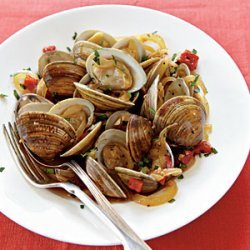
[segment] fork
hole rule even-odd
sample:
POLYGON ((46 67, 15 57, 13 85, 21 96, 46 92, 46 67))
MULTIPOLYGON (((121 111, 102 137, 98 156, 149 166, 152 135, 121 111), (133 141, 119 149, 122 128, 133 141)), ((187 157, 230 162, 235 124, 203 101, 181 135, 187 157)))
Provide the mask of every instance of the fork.
MULTIPOLYGON (((38 188, 48 189, 49 188, 61 188, 74 195, 80 200, 119 237, 124 248, 128 250, 147 250, 151 249, 130 227, 114 209, 106 198, 96 186, 83 169, 74 161, 66 162, 57 166, 52 166, 46 165, 34 157, 24 144, 19 142, 19 135, 9 121, 8 126, 8 130, 4 124, 3 127, 3 132, 11 153, 19 169, 26 180, 32 185, 38 188), (77 186, 69 182, 54 182, 40 169, 36 163, 51 167, 68 167, 72 169, 84 183, 96 200, 99 206, 92 200, 77 186)), ((92 158, 87 159, 91 160, 92 158)))

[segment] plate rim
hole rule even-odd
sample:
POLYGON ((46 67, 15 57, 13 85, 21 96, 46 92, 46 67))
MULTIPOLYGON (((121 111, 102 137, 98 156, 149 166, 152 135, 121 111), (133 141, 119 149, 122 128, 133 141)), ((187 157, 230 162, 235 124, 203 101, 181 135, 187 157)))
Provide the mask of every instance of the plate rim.
MULTIPOLYGON (((223 46, 212 37, 200 28, 195 25, 184 20, 183 19, 168 13, 158 10, 150 8, 139 6, 128 5, 120 4, 105 4, 101 5, 91 5, 73 8, 57 12, 43 17, 31 23, 20 29, 14 33, 6 39, 0 44, 0 49, 2 49, 8 42, 12 40, 21 33, 27 31, 31 27, 36 25, 37 23, 41 23, 57 16, 70 12, 78 11, 82 9, 107 8, 124 8, 139 9, 148 11, 157 12, 158 14, 165 15, 178 21, 180 21, 194 28, 205 35, 207 39, 219 46, 227 56, 229 60, 233 63, 238 72, 237 72, 241 79, 244 83, 244 91, 248 91, 248 86, 246 81, 240 69, 237 64, 228 52, 224 48, 223 46)), ((173 229, 166 233, 162 233, 155 235, 152 237, 145 238, 145 240, 153 239, 170 233, 175 231, 185 226, 198 219, 202 215, 208 211, 224 197, 234 184, 237 179, 241 173, 247 159, 250 153, 244 154, 245 156, 241 163, 241 168, 238 169, 237 175, 235 175, 232 182, 227 186, 226 191, 214 201, 203 211, 196 214, 195 218, 184 224, 173 229)), ((94 244, 78 242, 64 241, 56 237, 44 234, 40 232, 35 229, 25 226, 18 220, 13 220, 9 214, 1 211, 6 217, 28 230, 44 237, 53 239, 58 241, 71 243, 76 244, 84 245, 101 246, 108 246, 120 244, 120 242, 114 240, 114 242, 105 245, 100 243, 94 244)))

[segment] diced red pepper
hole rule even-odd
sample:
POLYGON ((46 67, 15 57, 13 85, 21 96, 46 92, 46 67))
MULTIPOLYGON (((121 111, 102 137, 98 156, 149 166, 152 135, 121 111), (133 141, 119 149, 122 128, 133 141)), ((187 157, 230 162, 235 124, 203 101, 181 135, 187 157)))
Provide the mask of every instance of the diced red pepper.
POLYGON ((199 142, 195 147, 193 151, 194 153, 195 154, 203 153, 206 154, 210 154, 212 152, 212 148, 209 142, 205 141, 203 141, 199 142))
POLYGON ((136 192, 140 193, 142 190, 143 185, 143 181, 141 180, 139 180, 135 178, 131 177, 130 179, 129 177, 128 186, 129 188, 136 191, 136 192))
POLYGON ((161 185, 165 185, 165 184, 167 177, 168 176, 164 176, 159 182, 161 185))
POLYGON ((195 70, 197 67, 198 62, 199 58, 197 55, 188 50, 186 50, 180 55, 180 59, 179 57, 178 62, 183 63, 184 63, 188 66, 191 71, 195 70))
POLYGON ((24 81, 24 87, 30 91, 31 92, 35 92, 36 87, 38 83, 38 79, 36 79, 27 74, 24 81))
POLYGON ((186 165, 191 161, 194 156, 193 153, 193 151, 187 150, 185 150, 182 155, 181 153, 178 158, 178 160, 182 163, 186 165))
POLYGON ((44 47, 43 49, 43 53, 45 53, 51 51, 55 51, 56 50, 56 46, 55 45, 51 45, 47 47, 44 47))
POLYGON ((163 168, 171 168, 172 166, 172 164, 171 157, 168 155, 163 156, 165 157, 165 164, 163 168))

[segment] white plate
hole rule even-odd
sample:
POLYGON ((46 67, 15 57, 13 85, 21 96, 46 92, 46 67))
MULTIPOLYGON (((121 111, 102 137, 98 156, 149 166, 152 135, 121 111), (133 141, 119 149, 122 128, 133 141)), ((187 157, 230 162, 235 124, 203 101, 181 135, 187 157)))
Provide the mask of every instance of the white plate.
MULTIPOLYGON (((80 32, 86 29, 98 29, 103 30, 115 36, 157 31, 165 38, 171 53, 196 48, 200 56, 199 71, 205 82, 209 92, 208 97, 211 108, 210 120, 213 125, 213 132, 210 138, 212 145, 218 149, 218 154, 201 160, 195 167, 185 174, 185 179, 178 181, 179 190, 174 203, 151 208, 144 207, 133 203, 115 204, 115 209, 142 238, 148 239, 168 233, 194 220, 210 208, 226 193, 238 176, 243 166, 248 153, 250 136, 249 111, 249 102, 246 84, 239 70, 228 54, 210 37, 195 27, 175 17, 153 10, 129 6, 108 5, 87 7, 62 12, 45 18, 28 26, 14 35, 2 44, 0 48, 0 69, 1 83, 0 92, 10 95, 6 100, 0 100, 0 120, 2 124, 11 120, 15 101, 12 93, 14 88, 9 82, 9 74, 25 67, 37 68, 37 60, 43 47, 49 45, 55 45, 60 49, 64 50, 73 44, 72 37, 74 31, 80 32)), ((63 199, 45 190, 38 190, 26 183, 12 160, 1 131, 0 140, 0 150, 1 154, 0 165, 6 167, 5 171, 0 174, 0 210, 11 219, 24 227, 42 235, 59 240, 73 243, 95 245, 109 245, 118 243, 117 238, 107 229, 86 209, 82 210, 76 202, 63 199)))

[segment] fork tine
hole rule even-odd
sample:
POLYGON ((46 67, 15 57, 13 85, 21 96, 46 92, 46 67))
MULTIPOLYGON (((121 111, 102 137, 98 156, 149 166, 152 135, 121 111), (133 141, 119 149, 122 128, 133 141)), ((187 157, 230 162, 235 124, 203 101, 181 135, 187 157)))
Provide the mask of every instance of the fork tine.
MULTIPOLYGON (((31 153, 27 147, 24 143, 20 143, 20 137, 18 133, 17 127, 15 121, 13 125, 12 127, 11 122, 9 126, 11 127, 10 131, 13 132, 13 135, 17 144, 18 144, 19 148, 25 157, 27 159, 32 163, 34 168, 31 167, 31 164, 28 164, 29 168, 32 171, 30 172, 35 172, 36 176, 40 179, 42 178, 42 182, 46 183, 51 182, 50 179, 39 166, 38 162, 34 161, 34 157, 31 154, 31 153)), ((41 180, 40 181, 41 183, 41 180)))
POLYGON ((36 182, 30 177, 33 176, 29 169, 25 164, 20 155, 18 150, 15 145, 13 139, 12 141, 12 137, 8 131, 5 125, 3 123, 3 129, 5 138, 8 146, 10 150, 11 154, 19 169, 27 181, 33 184, 36 182))

